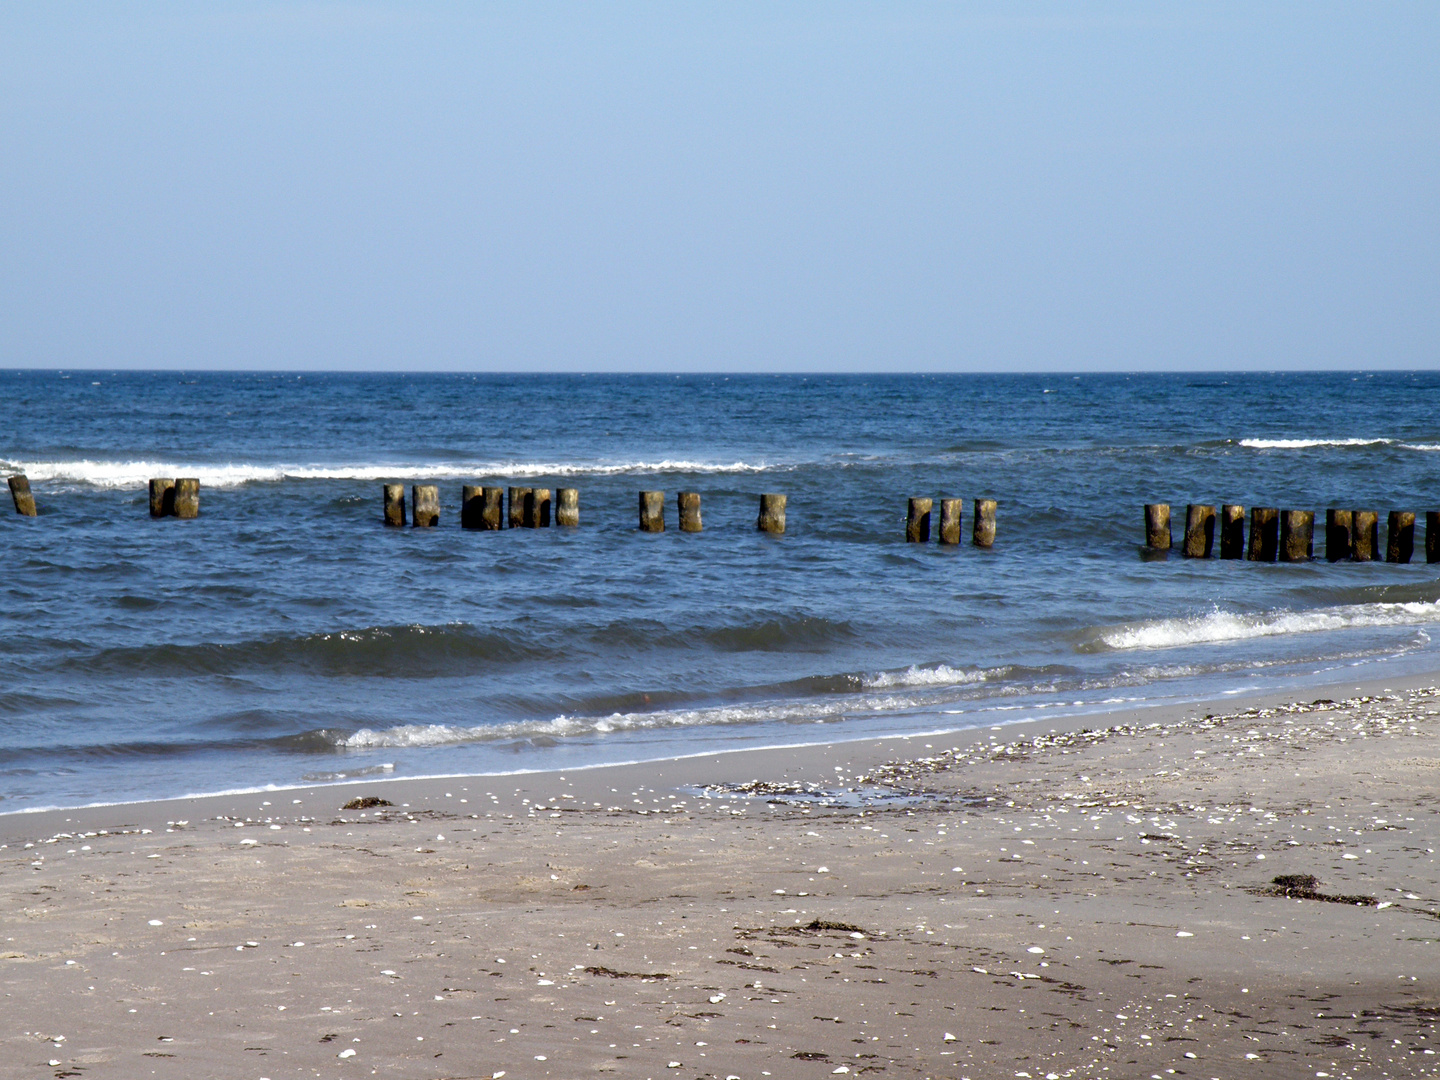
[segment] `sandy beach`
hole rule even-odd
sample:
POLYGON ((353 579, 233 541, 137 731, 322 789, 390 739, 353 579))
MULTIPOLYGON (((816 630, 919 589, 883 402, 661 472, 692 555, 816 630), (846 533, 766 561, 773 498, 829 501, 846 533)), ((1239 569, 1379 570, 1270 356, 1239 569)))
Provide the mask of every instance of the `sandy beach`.
POLYGON ((5 1076, 56 1077, 769 1077, 1414 1077, 1438 1072, 1440 890, 1434 853, 1440 833, 1440 690, 1428 680, 1330 688, 1303 696, 1132 711, 1079 721, 713 756, 564 773, 396 781, 0 816, 0 970, 5 1076), (365 796, 392 804, 342 809, 365 796))

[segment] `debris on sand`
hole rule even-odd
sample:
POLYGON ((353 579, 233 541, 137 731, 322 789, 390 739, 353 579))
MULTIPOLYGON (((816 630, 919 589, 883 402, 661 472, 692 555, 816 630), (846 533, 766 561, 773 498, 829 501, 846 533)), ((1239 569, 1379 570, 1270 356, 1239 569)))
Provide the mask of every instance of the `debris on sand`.
POLYGON ((669 979, 671 975, 659 972, 653 973, 627 972, 617 970, 602 966, 590 966, 583 969, 585 973, 598 976, 602 976, 614 979, 638 979, 644 981, 653 981, 669 979))
POLYGON ((1254 890, 1258 895, 1274 896, 1295 899, 1306 899, 1360 906, 1375 906, 1379 903, 1375 897, 1357 894, 1333 894, 1321 892, 1318 888, 1320 881, 1314 874, 1285 874, 1273 877, 1271 885, 1254 890))
POLYGON ((390 807, 394 805, 391 801, 375 796, 355 797, 342 806, 341 810, 359 810, 380 807, 390 807))

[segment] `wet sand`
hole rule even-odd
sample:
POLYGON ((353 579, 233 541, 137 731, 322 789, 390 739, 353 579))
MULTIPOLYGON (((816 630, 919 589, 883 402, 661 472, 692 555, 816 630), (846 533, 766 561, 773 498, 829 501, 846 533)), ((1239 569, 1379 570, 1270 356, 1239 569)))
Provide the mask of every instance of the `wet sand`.
POLYGON ((1440 1072, 1440 881, 1440 691, 1419 679, 1276 699, 1147 710, 1088 720, 703 757, 558 774, 407 780, 0 817, 0 985, 5 1076, 158 1077, 828 1077, 1416 1077, 1440 1072), (356 795, 384 798, 395 805, 341 810, 356 795))

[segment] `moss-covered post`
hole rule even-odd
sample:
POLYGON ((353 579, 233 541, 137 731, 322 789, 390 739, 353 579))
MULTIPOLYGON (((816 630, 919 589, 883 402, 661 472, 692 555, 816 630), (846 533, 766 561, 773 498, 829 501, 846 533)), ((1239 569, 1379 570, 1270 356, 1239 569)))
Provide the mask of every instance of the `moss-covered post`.
POLYGON ((579 509, 578 488, 560 488, 556 490, 555 519, 556 525, 562 527, 579 527, 579 509))
POLYGON ((8 483, 16 513, 23 516, 37 516, 36 506, 26 475, 18 474, 8 477, 8 483))
POLYGON ((940 503, 940 520, 938 534, 938 542, 943 545, 958 545, 961 541, 963 500, 959 498, 941 498, 940 503))
POLYGON ((703 527, 701 511, 701 497, 698 492, 688 491, 682 491, 677 494, 677 508, 680 531, 692 533, 702 531, 703 527))
POLYGON ((665 531, 664 512, 664 491, 640 491, 639 495, 638 510, 639 516, 638 527, 640 531, 657 533, 665 531))
POLYGON ((1280 561, 1289 562, 1299 562, 1306 561, 1313 557, 1313 534, 1314 512, 1302 510, 1282 510, 1280 516, 1280 538, 1279 553, 1280 561))
POLYGON ((1221 559, 1244 559, 1244 531, 1245 507, 1237 504, 1225 504, 1221 510, 1221 559))
POLYGON ((1250 535, 1248 554, 1248 561, 1275 562, 1277 557, 1279 546, 1279 510, 1275 508, 1261 507, 1253 507, 1251 513, 1250 535))
POLYGON ((972 545, 982 548, 993 548, 996 536, 996 521, 997 505, 996 500, 990 499, 978 498, 973 501, 972 545))
POLYGON ((160 518, 174 515, 175 480, 167 478, 149 479, 149 513, 152 518, 160 518))
POLYGON ((1170 522, 1170 504, 1144 504, 1146 545, 1151 551, 1168 551, 1172 545, 1172 538, 1170 522))
POLYGON ((1391 511, 1388 516, 1386 561, 1393 563, 1410 563, 1413 554, 1415 523, 1415 513, 1406 511, 1391 511))
POLYGON ((437 485, 413 485, 412 490, 412 527, 438 527, 440 514, 440 503, 437 485))
POLYGON ((528 487, 512 486, 508 488, 508 527, 513 529, 524 527, 525 520, 524 515, 526 498, 530 493, 532 489, 528 487))
POLYGON ((1191 558, 1210 558, 1213 547, 1216 513, 1213 505, 1188 504, 1187 509, 1183 551, 1185 556, 1191 558))
POLYGON ((1352 515, 1352 556, 1355 561, 1374 561, 1379 553, 1378 530, 1378 512, 1369 510, 1353 510, 1352 515))
POLYGON ((178 478, 175 483, 173 502, 173 513, 177 518, 186 519, 193 519, 199 516, 199 493, 200 483, 198 478, 178 478))
POLYGON ((778 536, 786 531, 786 512, 787 498, 786 494, 766 493, 760 496, 759 514, 757 520, 757 530, 778 536))
POLYGON ((927 543, 929 539, 933 499, 923 497, 910 497, 907 506, 907 517, 905 533, 906 541, 910 543, 927 543))

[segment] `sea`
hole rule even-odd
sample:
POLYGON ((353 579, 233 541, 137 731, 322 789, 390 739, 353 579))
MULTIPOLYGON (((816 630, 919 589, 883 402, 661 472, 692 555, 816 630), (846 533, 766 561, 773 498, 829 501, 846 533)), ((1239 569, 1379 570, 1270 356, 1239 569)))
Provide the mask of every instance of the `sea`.
POLYGON ((1081 716, 1127 708, 1405 675, 1440 669, 1440 566, 1424 562, 1424 510, 1440 509, 1440 374, 1432 372, 1012 375, 516 375, 0 370, 0 473, 28 475, 40 515, 0 514, 0 812, 350 780, 540 770, 1081 716), (1419 515, 1411 564, 1311 561, 1292 565, 1151 555, 1144 547, 1143 503, 1170 502, 1178 543, 1187 502, 1316 510, 1315 555, 1323 556, 1326 507, 1376 509, 1403 509, 1419 515), (461 485, 577 487, 580 526, 478 532, 460 528, 461 485), (906 543, 905 510, 910 496, 963 498, 964 543, 906 543), (385 527, 382 484, 438 484, 443 511, 435 528, 385 527), (148 516, 148 479, 199 477, 201 512, 193 521, 148 516), (994 548, 969 544, 974 498, 998 501, 994 548), (638 491, 666 492, 666 532, 637 531, 638 491), (758 498, 768 491, 788 496, 784 535, 757 531, 758 498), (675 493, 700 492, 704 531, 678 532, 675 493))

